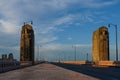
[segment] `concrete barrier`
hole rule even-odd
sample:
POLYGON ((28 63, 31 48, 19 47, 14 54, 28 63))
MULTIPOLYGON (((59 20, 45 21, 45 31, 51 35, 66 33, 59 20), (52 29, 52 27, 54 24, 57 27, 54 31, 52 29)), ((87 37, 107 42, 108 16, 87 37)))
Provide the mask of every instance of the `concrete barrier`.
POLYGON ((69 64, 82 65, 87 64, 91 64, 91 62, 87 61, 63 61, 59 63, 69 64))

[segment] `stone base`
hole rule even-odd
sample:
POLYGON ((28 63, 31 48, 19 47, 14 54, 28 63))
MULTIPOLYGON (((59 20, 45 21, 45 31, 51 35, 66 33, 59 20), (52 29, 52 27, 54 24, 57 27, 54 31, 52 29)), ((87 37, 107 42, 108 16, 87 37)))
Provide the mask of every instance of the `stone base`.
POLYGON ((117 61, 99 61, 97 65, 106 66, 111 66, 120 67, 120 61, 115 62, 117 61))

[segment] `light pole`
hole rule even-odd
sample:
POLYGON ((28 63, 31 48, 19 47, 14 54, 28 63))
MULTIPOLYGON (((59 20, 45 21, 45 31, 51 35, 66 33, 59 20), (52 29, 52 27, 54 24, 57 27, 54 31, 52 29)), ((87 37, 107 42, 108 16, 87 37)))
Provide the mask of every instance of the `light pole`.
POLYGON ((38 53, 39 55, 39 60, 41 60, 41 53, 40 50, 41 52, 40 48, 42 48, 42 44, 41 46, 40 44, 38 53))
POLYGON ((41 46, 42 45, 39 46, 38 44, 37 48, 38 52, 37 50, 37 59, 39 62, 41 58, 40 57, 40 50, 39 50, 41 46))
POLYGON ((59 55, 58 59, 59 57, 58 62, 60 63, 61 60, 59 55))
POLYGON ((66 56, 63 50, 62 52, 63 58, 62 56, 64 62, 66 60, 66 56))
POLYGON ((114 26, 115 27, 116 37, 116 61, 118 61, 118 42, 117 38, 118 40, 117 31, 117 25, 112 24, 108 24, 108 27, 114 26))
POLYGON ((39 47, 39 53, 38 51, 39 57, 40 62, 42 59, 42 53, 40 52, 42 52, 40 48, 44 47, 42 46, 44 45, 37 46, 39 47))
POLYGON ((75 57, 74 55, 75 58, 75 62, 76 60, 76 49, 77 47, 76 46, 72 46, 74 49, 75 47, 75 57))
POLYGON ((86 53, 86 61, 88 61, 88 53, 86 53))

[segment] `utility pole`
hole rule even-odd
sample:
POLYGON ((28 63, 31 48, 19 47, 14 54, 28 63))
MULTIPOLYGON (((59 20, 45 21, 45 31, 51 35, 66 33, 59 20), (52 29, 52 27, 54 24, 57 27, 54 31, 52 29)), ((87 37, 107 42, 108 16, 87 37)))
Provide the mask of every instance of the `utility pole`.
POLYGON ((75 61, 77 60, 76 57, 76 49, 77 47, 76 46, 72 46, 74 49, 75 47, 75 57, 74 55, 75 59, 74 57, 75 61))
POLYGON ((108 24, 108 27, 114 26, 115 28, 116 40, 116 61, 118 61, 118 40, 117 29, 117 25, 112 24, 108 24))
POLYGON ((88 61, 88 52, 86 55, 86 61, 88 61))
POLYGON ((41 48, 40 50, 40 48, 44 47, 41 45, 39 46, 39 56, 38 56, 40 61, 41 60, 42 60, 41 48))

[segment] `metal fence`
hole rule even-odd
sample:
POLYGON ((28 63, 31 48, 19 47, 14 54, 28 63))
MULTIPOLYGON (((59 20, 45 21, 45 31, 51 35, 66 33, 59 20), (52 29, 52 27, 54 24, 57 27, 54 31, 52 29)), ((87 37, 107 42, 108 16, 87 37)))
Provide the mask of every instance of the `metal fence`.
POLYGON ((0 73, 12 70, 20 68, 20 62, 16 61, 0 61, 0 73))

